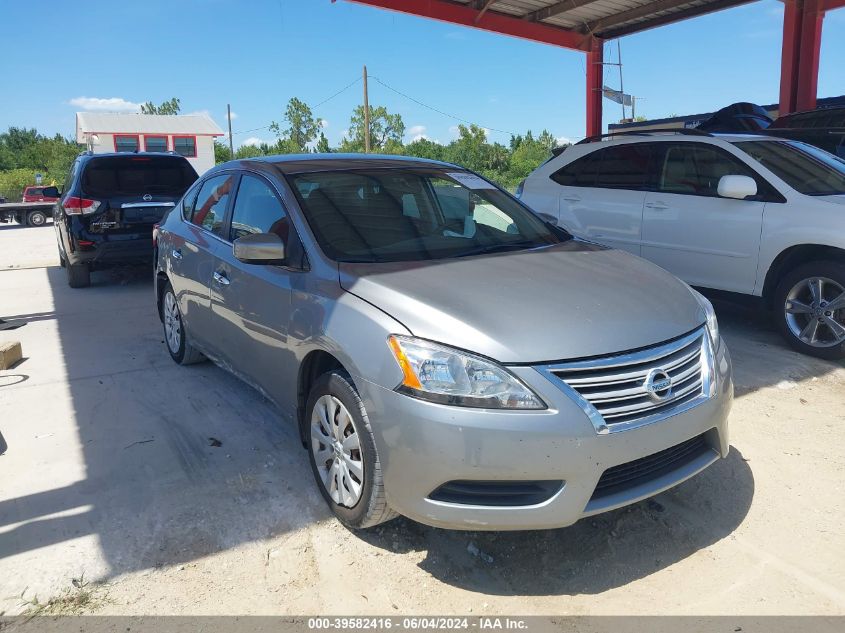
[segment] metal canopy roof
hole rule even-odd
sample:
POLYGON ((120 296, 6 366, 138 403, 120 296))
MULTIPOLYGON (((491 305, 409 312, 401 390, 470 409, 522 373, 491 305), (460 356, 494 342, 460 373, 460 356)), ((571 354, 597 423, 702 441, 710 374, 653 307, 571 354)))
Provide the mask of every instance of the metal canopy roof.
POLYGON ((555 0, 455 0, 476 9, 502 13, 533 22, 538 22, 606 39, 619 37, 676 21, 752 2, 757 0, 555 0))
POLYGON ((355 2, 508 34, 575 49, 589 50, 591 40, 615 38, 689 18, 749 3, 757 0, 348 0, 355 2))

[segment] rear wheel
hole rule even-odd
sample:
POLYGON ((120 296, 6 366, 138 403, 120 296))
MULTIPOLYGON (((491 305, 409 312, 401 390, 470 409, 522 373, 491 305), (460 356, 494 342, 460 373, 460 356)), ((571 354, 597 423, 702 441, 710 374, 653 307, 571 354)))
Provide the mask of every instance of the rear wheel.
POLYGON ((793 348, 804 353, 825 359, 834 360, 845 358, 845 263, 832 261, 819 261, 802 265, 789 273, 781 280, 776 292, 776 302, 779 329, 793 348))
POLYGON ((46 225, 47 218, 46 214, 42 211, 33 211, 28 214, 27 219, 27 224, 34 227, 46 225))
POLYGON ((193 364, 205 360, 205 356, 188 342, 177 300, 169 282, 164 289, 162 299, 162 318, 166 344, 172 359, 177 363, 183 365, 193 364))
POLYGON ((349 375, 345 371, 335 370, 320 376, 310 391, 307 408, 309 429, 307 441, 313 472, 321 493, 335 515, 347 526, 356 529, 369 528, 399 516, 387 505, 382 476, 381 467, 368 417, 362 401, 349 375))
POLYGON ((71 288, 80 288, 90 286, 90 270, 87 264, 76 264, 74 265, 68 264, 65 266, 68 279, 68 283, 71 288))

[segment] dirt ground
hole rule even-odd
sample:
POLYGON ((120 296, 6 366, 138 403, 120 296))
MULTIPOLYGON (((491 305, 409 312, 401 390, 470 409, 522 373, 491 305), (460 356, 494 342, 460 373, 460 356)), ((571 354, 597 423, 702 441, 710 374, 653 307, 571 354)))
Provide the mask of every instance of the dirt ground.
POLYGON ((91 289, 70 290, 55 258, 52 229, 0 225, 0 318, 25 320, 26 327, 0 333, 0 341, 21 340, 26 360, 12 370, 0 372, 0 429, 10 448, 0 459, 0 612, 19 613, 53 598, 57 609, 114 614, 845 614, 845 365, 810 359, 787 350, 764 317, 736 305, 717 303, 722 330, 734 357, 737 400, 731 418, 731 455, 688 482, 653 499, 558 530, 511 533, 447 532, 400 519, 370 532, 352 533, 332 519, 315 487, 305 454, 284 415, 245 385, 209 363, 182 369, 169 360, 154 309, 149 271, 124 270, 96 275, 91 289))

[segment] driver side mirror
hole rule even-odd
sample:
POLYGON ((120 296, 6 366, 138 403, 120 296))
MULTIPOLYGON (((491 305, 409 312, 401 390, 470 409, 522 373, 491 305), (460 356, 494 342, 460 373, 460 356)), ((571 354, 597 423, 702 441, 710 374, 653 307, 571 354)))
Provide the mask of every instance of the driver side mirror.
POLYGON ((270 233, 257 233, 242 236, 233 242, 233 254, 236 259, 245 263, 263 265, 278 265, 283 264, 286 257, 286 250, 284 242, 278 235, 270 233))
POLYGON ((753 178, 741 175, 727 175, 720 178, 717 189, 717 192, 720 197, 742 200, 757 194, 757 183, 753 178))
POLYGON ((61 195, 57 187, 53 186, 43 188, 42 196, 47 197, 52 197, 57 198, 61 195))

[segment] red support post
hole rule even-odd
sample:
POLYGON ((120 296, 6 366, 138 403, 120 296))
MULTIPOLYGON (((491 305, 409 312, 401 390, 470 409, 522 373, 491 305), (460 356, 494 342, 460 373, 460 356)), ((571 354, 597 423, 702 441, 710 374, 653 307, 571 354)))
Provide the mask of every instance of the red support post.
POLYGON ((779 113, 783 114, 816 108, 816 103, 818 74, 822 24, 826 5, 824 0, 785 0, 779 113))
POLYGON ((800 111, 815 109, 816 105, 820 50, 824 11, 820 8, 821 4, 818 0, 804 0, 804 14, 802 25, 801 46, 799 56, 799 68, 796 99, 796 110, 800 111))
POLYGON ((590 47, 586 55, 586 136, 601 135, 603 128, 602 122, 603 52, 604 40, 593 37, 590 43, 590 47))

